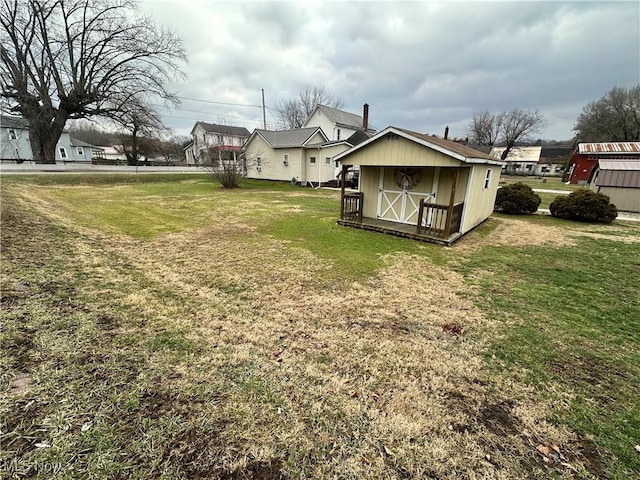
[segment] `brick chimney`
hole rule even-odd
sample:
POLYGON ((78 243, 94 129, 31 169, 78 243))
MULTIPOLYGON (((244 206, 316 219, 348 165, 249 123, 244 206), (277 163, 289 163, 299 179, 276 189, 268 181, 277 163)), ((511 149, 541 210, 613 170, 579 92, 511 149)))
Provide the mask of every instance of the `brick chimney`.
POLYGON ((363 130, 367 130, 368 128, 368 122, 369 106, 366 102, 363 106, 363 130))

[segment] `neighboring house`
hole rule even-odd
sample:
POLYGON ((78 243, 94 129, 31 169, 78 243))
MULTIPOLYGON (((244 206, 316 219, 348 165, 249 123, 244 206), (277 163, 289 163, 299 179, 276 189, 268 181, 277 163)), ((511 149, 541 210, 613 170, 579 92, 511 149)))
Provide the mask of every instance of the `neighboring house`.
POLYGON ((23 118, 0 115, 0 160, 14 162, 33 161, 33 157, 29 137, 29 125, 27 120, 23 118))
POLYGON ((640 160, 640 142, 613 142, 609 143, 580 143, 574 151, 571 157, 569 168, 562 180, 567 181, 572 184, 586 184, 590 179, 599 159, 618 160, 640 160))
POLYGON ((210 165, 212 160, 217 160, 211 158, 211 149, 214 147, 221 158, 224 152, 229 152, 226 156, 239 156, 243 146, 251 134, 246 128, 226 125, 215 124, 198 121, 194 126, 191 131, 192 142, 184 148, 187 165, 210 165))
MULTIPOLYGON (((512 149, 504 160, 505 164, 501 172, 507 175, 538 175, 538 168, 541 152, 541 146, 517 146, 512 149)), ((500 160, 503 153, 506 147, 493 147, 489 155, 500 160)))
POLYGON ((247 177, 251 178, 298 182, 304 184, 308 182, 322 184, 335 179, 335 171, 334 156, 353 146, 345 141, 329 141, 322 129, 317 127, 288 130, 273 131, 257 129, 252 133, 244 147, 244 155, 247 166, 247 177))
POLYGON ((343 175, 354 165, 360 168, 359 192, 349 193, 342 190, 340 224, 422 240, 449 244, 487 219, 493 211, 500 174, 504 162, 486 154, 452 141, 395 127, 389 127, 335 158, 341 163, 343 175))
POLYGON ((94 157, 94 156, 98 155, 102 148, 97 147, 85 142, 70 137, 70 145, 71 149, 67 159, 64 161, 85 162, 90 163, 94 157))
POLYGON ((559 177, 563 176, 570 156, 572 151, 572 145, 543 145, 541 148, 540 158, 536 170, 536 175, 543 176, 554 176, 559 177))
POLYGON ((619 211, 640 212, 640 160, 621 160, 599 159, 595 168, 589 181, 589 189, 609 196, 611 203, 615 204, 619 211))
MULTIPOLYGON (((8 161, 20 163, 25 161, 32 162, 33 160, 32 148, 29 139, 29 125, 27 119, 2 115, 0 118, 0 159, 3 161, 8 161)), ((89 144, 70 137, 69 133, 65 129, 62 133, 56 147, 55 157, 56 163, 62 163, 71 162, 78 163, 91 162, 93 155, 97 148, 89 144)))
POLYGON ((309 116, 301 128, 318 127, 322 128, 323 132, 328 136, 328 140, 336 140, 334 141, 346 140, 358 131, 366 133, 368 137, 375 133, 375 129, 371 128, 368 123, 368 118, 369 108, 368 104, 364 104, 363 109, 363 116, 361 116, 337 109, 322 105, 318 105, 309 116))

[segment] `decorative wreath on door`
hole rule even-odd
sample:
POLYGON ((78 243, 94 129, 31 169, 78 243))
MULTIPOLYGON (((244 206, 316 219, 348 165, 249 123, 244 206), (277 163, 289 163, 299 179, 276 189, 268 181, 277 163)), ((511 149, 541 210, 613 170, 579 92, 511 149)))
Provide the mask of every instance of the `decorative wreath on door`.
POLYGON ((419 183, 421 178, 421 174, 420 170, 413 169, 409 168, 396 168, 394 171, 394 180, 397 186, 407 190, 411 190, 416 187, 419 183))

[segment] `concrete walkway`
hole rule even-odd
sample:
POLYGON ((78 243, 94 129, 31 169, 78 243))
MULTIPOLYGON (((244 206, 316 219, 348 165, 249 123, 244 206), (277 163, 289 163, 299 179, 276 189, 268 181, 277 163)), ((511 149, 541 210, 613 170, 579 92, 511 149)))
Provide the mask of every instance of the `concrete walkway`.
POLYGON ((125 173, 134 174, 157 173, 190 173, 197 174, 208 173, 208 169, 201 167, 157 166, 142 166, 110 165, 99 165, 71 163, 63 164, 38 164, 26 162, 22 164, 8 163, 4 164, 0 163, 0 174, 19 174, 62 173, 125 173))
POLYGON ((559 195, 567 195, 571 193, 571 191, 565 190, 542 189, 533 188, 535 189, 531 189, 535 192, 544 193, 549 193, 559 195))
MULTIPOLYGON (((640 213, 626 212, 618 212, 618 215, 615 220, 626 221, 640 222, 640 213)), ((546 215, 550 215, 549 209, 538 209, 536 213, 546 215)))

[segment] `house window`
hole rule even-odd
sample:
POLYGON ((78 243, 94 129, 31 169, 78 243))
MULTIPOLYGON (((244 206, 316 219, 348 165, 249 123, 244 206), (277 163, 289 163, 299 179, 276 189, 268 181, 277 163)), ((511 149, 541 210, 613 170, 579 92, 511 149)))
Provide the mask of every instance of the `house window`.
POLYGON ((59 147, 60 158, 65 159, 67 158, 67 154, 66 149, 65 147, 59 147))
POLYGON ((396 134, 394 133, 390 133, 386 135, 386 140, 391 141, 397 141, 399 138, 400 137, 396 134))
POLYGON ((331 165, 331 157, 325 157, 325 165, 331 165))
POLYGON ((8 130, 9 139, 13 140, 16 140, 17 138, 16 131, 12 129, 8 130))
POLYGON ((492 173, 491 169, 487 169, 484 181, 484 189, 488 189, 490 184, 491 178, 491 173, 492 173))
POLYGON ((310 156, 309 161, 311 165, 315 165, 316 163, 316 157, 311 157, 310 156))
POLYGON ((529 171, 533 170, 532 169, 532 164, 531 166, 530 164, 526 166, 526 169, 529 171))
POLYGON ((335 139, 340 140, 341 133, 340 129, 337 129, 337 138, 335 139))
POLYGON ((288 166, 289 162, 289 155, 287 154, 283 154, 283 164, 286 166, 288 166))
POLYGON ((256 169, 259 173, 262 169, 262 161, 261 157, 258 156, 256 159, 256 169))
POLYGON ((77 147, 77 154, 81 156, 85 155, 84 154, 83 147, 77 147))

